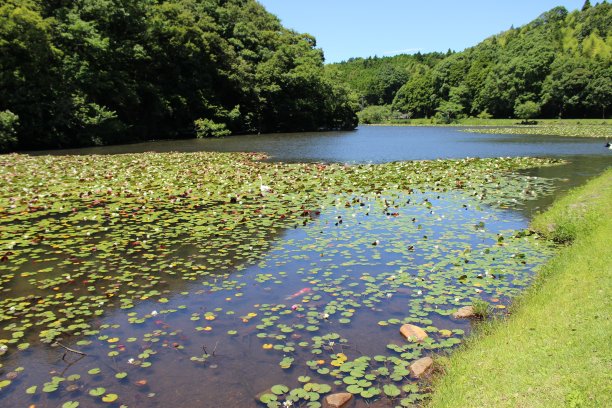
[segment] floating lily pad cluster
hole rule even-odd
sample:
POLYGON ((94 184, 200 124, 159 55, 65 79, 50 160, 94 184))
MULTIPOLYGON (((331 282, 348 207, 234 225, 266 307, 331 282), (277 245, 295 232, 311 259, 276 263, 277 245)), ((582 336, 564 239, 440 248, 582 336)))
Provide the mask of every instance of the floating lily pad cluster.
POLYGON ((434 351, 450 349, 460 342, 464 330, 448 316, 477 297, 487 300, 501 312, 513 295, 530 282, 532 268, 542 262, 552 249, 522 229, 518 216, 499 211, 547 192, 553 187, 549 180, 518 175, 513 170, 558 163, 552 160, 520 158, 391 163, 376 165, 306 164, 268 163, 257 154, 183 153, 106 156, 33 157, 13 154, 0 158, 0 401, 21 401, 14 395, 61 398, 65 404, 93 403, 139 405, 128 397, 140 392, 145 400, 158 398, 146 373, 177 355, 185 355, 184 370, 223 370, 223 345, 253 337, 262 358, 275 358, 277 369, 293 379, 263 395, 258 402, 275 407, 287 402, 313 407, 320 405, 320 396, 332 390, 345 390, 365 399, 387 398, 393 403, 406 405, 423 397, 416 385, 408 381, 409 362, 434 351), (88 354, 71 368, 79 373, 67 375, 55 371, 45 382, 32 383, 25 368, 39 349, 60 348, 58 341, 88 354), (419 324, 430 336, 421 343, 405 343, 397 333, 403 323, 419 324), (376 340, 378 353, 363 352, 364 339, 376 340), (10 371, 1 364, 10 357, 10 371), (110 311, 115 316, 111 322, 105 322, 110 311))
POLYGON ((547 125, 538 126, 526 125, 506 127, 478 128, 470 128, 463 130, 472 133, 497 134, 530 135, 546 135, 572 137, 587 137, 608 138, 612 137, 612 126, 604 124, 597 125, 587 124, 565 125, 547 125))

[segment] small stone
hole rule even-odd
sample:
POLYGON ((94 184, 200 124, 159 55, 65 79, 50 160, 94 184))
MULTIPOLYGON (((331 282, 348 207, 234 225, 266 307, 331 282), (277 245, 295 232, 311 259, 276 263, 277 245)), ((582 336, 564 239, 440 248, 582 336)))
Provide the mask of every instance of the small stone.
POLYGON ((79 390, 80 387, 76 384, 71 384, 66 387, 66 391, 70 392, 74 392, 78 390, 79 390))
POLYGON ((428 337, 427 333, 421 328, 417 326, 409 324, 403 324, 400 329, 400 333, 408 340, 415 340, 420 342, 424 340, 424 339, 428 337))
POLYGON ((417 360, 410 365, 410 371, 412 376, 416 378, 421 378, 429 372, 432 367, 433 363, 433 359, 430 357, 424 357, 417 360))
POLYGON ((474 309, 473 306, 466 306, 457 310, 453 315, 454 318, 470 318, 475 317, 474 309))
POLYGON ((325 398, 324 408, 343 408, 353 399, 353 395, 349 393, 336 393, 329 395, 325 398))

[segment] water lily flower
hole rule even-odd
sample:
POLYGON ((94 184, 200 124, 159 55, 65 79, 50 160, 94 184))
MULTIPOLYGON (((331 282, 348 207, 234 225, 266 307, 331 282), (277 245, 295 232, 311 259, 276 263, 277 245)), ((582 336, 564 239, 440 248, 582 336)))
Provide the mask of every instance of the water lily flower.
POLYGON ((157 316, 158 314, 159 313, 155 310, 154 309, 151 313, 152 316, 157 316))
POLYGON ((301 306, 297 304, 293 304, 291 307, 292 310, 296 310, 301 306))
POLYGON ((283 407, 287 408, 292 406, 293 405, 293 401, 287 400, 283 402, 283 407))
POLYGON ((134 358, 131 358, 127 360, 128 364, 134 364, 134 360, 135 362, 134 358))

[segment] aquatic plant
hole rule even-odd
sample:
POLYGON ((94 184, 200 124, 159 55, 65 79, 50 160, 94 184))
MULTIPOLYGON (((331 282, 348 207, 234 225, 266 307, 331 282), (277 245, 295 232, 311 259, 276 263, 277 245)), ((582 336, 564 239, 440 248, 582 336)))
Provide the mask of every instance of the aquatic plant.
POLYGON ((527 126, 500 127, 480 128, 472 128, 464 129, 463 131, 472 133, 493 134, 524 135, 537 135, 554 136, 577 137, 612 138, 612 126, 608 125, 575 125, 549 125, 527 126))
POLYGON ((423 397, 408 378, 410 362, 431 352, 450 349, 460 343, 464 329, 437 327, 433 320, 452 314, 457 307, 468 305, 475 292, 500 310, 529 282, 532 268, 543 260, 551 249, 529 233, 515 231, 521 224, 515 216, 501 215, 503 210, 551 190, 550 180, 519 175, 514 170, 559 163, 553 160, 521 158, 445 160, 367 165, 269 163, 255 154, 188 153, 147 153, 110 156, 3 156, 0 160, 0 249, 0 322, 0 344, 13 374, 0 382, 3 401, 19 401, 20 397, 129 404, 131 398, 166 398, 155 390, 155 368, 179 364, 181 370, 212 370, 232 376, 232 357, 245 337, 256 344, 254 354, 296 381, 312 377, 302 385, 292 383, 265 398, 269 406, 301 401, 314 406, 329 389, 346 390, 364 399, 391 398, 407 403, 423 397), (48 380, 37 380, 30 359, 55 345, 60 360, 79 377, 53 373, 48 380), (404 323, 420 324, 430 336, 421 343, 403 342, 397 330, 404 323), (364 323, 381 340, 384 353, 362 353, 364 323), (83 354, 67 352, 66 347, 83 354))

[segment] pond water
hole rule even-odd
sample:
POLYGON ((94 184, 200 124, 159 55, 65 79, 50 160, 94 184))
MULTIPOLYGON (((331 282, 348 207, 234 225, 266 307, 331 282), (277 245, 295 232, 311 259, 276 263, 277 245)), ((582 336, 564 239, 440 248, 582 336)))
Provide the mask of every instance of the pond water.
POLYGON ((348 390, 356 395, 356 406, 409 406, 420 399, 428 386, 410 378, 409 364, 420 357, 453 349, 471 329, 471 321, 452 318, 451 313, 479 298, 490 303, 494 313, 503 313, 512 298, 532 280, 534 270, 554 253, 554 247, 525 231, 530 213, 550 203, 554 192, 582 182, 611 164, 601 141, 529 137, 529 144, 516 144, 516 138, 458 133, 455 128, 363 128, 358 131, 304 135, 261 135, 212 140, 177 141, 55 152, 97 156, 6 159, 3 165, 0 278, 0 341, 9 347, 0 354, 0 406, 73 407, 162 407, 279 406, 293 400, 293 406, 317 408, 327 393, 348 390), (530 165, 505 161, 363 166, 292 165, 252 161, 241 157, 193 154, 111 156, 116 152, 221 150, 265 151, 273 161, 380 162, 448 157, 549 155, 572 159, 569 164, 506 172, 530 165), (424 328, 430 336, 423 342, 405 341, 398 328, 406 322, 424 328), (52 345, 59 338, 62 345, 88 354, 84 357, 52 345))
POLYGON ((355 131, 249 135, 210 139, 164 140, 126 145, 109 146, 37 152, 33 154, 106 154, 177 151, 182 152, 211 151, 224 152, 260 152, 268 154, 271 160, 287 162, 331 162, 354 163, 379 163, 397 161, 476 157, 503 157, 530 156, 534 157, 589 156, 611 157, 610 152, 605 149, 603 139, 574 138, 547 136, 491 135, 461 132, 461 127, 424 127, 362 126, 355 131))
MULTIPOLYGON (((473 157, 557 157, 567 161, 566 165, 531 169, 523 172, 525 174, 550 178, 555 180, 558 194, 580 185, 612 165, 612 151, 605 148, 605 142, 600 138, 582 138, 536 135, 500 135, 463 132, 464 127, 443 127, 361 126, 356 131, 248 135, 209 139, 164 140, 122 145, 31 152, 31 154, 77 155, 137 153, 144 152, 196 152, 201 151, 224 152, 259 152, 267 154, 270 161, 287 162, 383 163, 397 161, 447 159, 473 157)), ((545 195, 522 204, 518 209, 528 217, 550 205, 554 199, 555 195, 545 195)))

